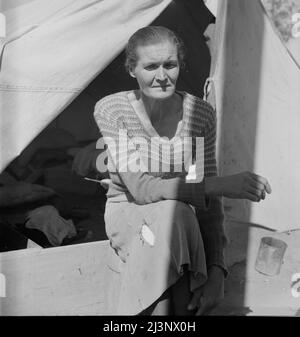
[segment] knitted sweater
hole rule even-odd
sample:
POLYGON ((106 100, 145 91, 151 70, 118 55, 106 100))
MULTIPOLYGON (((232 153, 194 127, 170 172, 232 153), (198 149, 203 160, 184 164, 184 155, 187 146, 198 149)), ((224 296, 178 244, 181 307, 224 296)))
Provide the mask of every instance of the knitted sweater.
POLYGON ((220 266, 226 271, 224 260, 224 246, 226 241, 223 225, 224 217, 221 198, 206 198, 205 193, 205 177, 213 176, 217 174, 215 154, 216 130, 216 117, 213 108, 206 102, 185 92, 178 92, 183 97, 183 116, 175 135, 172 139, 162 139, 152 126, 149 118, 141 113, 135 104, 133 91, 115 93, 105 97, 96 104, 94 116, 104 140, 108 147, 107 152, 109 159, 109 173, 112 182, 107 193, 108 198, 117 202, 127 200, 140 204, 146 204, 169 199, 178 200, 193 205, 199 222, 205 248, 208 266, 215 264, 220 266), (195 161, 197 165, 204 169, 204 180, 187 180, 188 170, 195 161), (204 151, 201 158, 201 147, 197 147, 195 139, 204 139, 204 151), (184 147, 183 145, 186 139, 194 139, 190 146, 184 147), (200 160, 203 156, 204 163, 198 160, 196 150, 200 153, 200 160), (188 158, 188 165, 184 158, 188 158))

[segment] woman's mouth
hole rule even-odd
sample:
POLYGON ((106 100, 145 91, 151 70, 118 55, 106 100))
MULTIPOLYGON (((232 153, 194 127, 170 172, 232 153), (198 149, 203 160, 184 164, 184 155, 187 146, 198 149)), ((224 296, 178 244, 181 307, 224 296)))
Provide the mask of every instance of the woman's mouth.
POLYGON ((162 89, 172 86, 170 85, 158 85, 156 86, 151 87, 154 88, 162 88, 162 89))

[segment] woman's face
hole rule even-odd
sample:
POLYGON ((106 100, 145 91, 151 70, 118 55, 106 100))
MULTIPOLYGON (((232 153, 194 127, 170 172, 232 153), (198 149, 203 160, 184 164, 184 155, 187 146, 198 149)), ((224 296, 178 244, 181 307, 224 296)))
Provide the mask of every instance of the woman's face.
POLYGON ((137 63, 135 68, 130 72, 131 76, 135 77, 143 94, 154 99, 165 99, 170 97, 174 94, 179 73, 179 67, 180 69, 177 53, 177 47, 172 42, 166 41, 156 43, 144 46, 138 46, 136 51, 137 55, 137 63))

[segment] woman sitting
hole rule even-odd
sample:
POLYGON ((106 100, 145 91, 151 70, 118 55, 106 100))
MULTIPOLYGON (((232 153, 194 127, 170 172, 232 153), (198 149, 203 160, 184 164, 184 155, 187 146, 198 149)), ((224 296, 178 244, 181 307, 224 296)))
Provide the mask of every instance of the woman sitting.
MULTIPOLYGON (((112 94, 100 100, 96 105, 94 115, 107 147, 109 172, 111 180, 108 192, 105 214, 106 232, 121 264, 121 287, 118 314, 134 315, 138 314, 169 315, 200 315, 213 308, 224 295, 224 278, 227 272, 224 260, 224 250, 225 238, 223 226, 224 217, 221 197, 242 198, 257 201, 265 198, 265 192, 271 192, 267 179, 248 172, 218 178, 215 155, 216 129, 216 113, 209 104, 198 97, 176 90, 176 84, 184 55, 182 42, 172 31, 163 27, 149 26, 139 30, 129 39, 126 50, 126 66, 130 75, 138 81, 139 89, 112 94)), ((107 167, 99 157, 97 164, 99 171, 107 167)))

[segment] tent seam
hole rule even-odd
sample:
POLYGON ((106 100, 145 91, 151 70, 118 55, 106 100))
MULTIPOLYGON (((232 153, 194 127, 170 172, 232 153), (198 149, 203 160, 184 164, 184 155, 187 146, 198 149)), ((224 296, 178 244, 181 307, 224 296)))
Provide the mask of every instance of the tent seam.
POLYGON ((17 85, 1 85, 0 83, 0 91, 18 91, 37 92, 59 92, 63 93, 65 92, 76 93, 81 91, 85 88, 74 88, 54 87, 37 87, 17 85))

